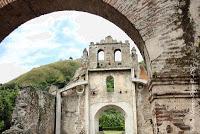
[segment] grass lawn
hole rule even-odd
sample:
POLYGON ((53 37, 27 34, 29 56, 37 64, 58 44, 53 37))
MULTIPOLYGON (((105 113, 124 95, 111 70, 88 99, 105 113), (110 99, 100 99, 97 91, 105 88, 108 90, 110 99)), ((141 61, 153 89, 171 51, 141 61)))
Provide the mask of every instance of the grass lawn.
POLYGON ((122 134, 122 131, 104 131, 104 134, 122 134))

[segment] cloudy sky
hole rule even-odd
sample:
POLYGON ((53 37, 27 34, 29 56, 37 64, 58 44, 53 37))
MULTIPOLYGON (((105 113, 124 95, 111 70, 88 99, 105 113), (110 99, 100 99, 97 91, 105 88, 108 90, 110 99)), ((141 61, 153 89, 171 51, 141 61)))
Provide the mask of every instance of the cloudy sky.
MULTIPOLYGON (((128 39, 132 47, 136 45, 133 42, 122 30, 112 23, 101 17, 87 13, 82 12, 68 11, 62 11, 49 14, 36 18, 25 23, 19 27, 3 40, 0 44, 0 83, 4 83, 28 71, 34 67, 36 67, 63 59, 69 59, 69 57, 77 58, 81 57, 82 52, 84 48, 88 48, 89 42, 98 42, 103 39, 110 34, 114 39, 120 40, 123 42, 128 39)), ((142 59, 141 55, 139 55, 140 62, 142 59)), ((136 52, 139 54, 139 51, 136 52)))

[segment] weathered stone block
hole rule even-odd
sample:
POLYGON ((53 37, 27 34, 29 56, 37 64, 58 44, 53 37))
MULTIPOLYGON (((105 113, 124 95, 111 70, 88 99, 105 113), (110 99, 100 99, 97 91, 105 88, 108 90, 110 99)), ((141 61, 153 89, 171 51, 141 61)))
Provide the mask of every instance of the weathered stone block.
POLYGON ((28 87, 20 91, 19 90, 19 95, 18 95, 16 100, 16 104, 12 117, 12 125, 10 129, 2 133, 5 134, 50 134, 54 134, 55 118, 55 97, 46 92, 33 90, 35 89, 28 87))

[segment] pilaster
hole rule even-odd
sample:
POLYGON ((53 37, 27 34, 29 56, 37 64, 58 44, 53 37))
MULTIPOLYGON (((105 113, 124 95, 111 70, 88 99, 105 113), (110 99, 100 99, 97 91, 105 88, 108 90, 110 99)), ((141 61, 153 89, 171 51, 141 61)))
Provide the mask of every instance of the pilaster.
POLYGON ((200 87, 199 78, 197 77, 175 77, 171 78, 167 77, 169 78, 155 78, 151 80, 148 87, 150 92, 150 96, 149 99, 151 103, 151 107, 152 117, 154 128, 154 133, 156 134, 171 133, 175 134, 184 133, 188 133, 192 134, 195 133, 200 132, 200 126, 199 122, 200 118, 200 87))

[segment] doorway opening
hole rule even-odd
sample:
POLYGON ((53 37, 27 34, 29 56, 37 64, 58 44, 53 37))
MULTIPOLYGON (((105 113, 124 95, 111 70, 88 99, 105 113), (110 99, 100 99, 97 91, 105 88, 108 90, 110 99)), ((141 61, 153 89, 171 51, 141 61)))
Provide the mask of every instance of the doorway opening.
POLYGON ((127 133, 126 131, 128 130, 131 123, 129 124, 128 116, 125 111, 125 110, 118 106, 114 105, 107 105, 100 108, 95 115, 95 121, 94 125, 95 129, 95 134, 123 134, 127 133))
POLYGON ((105 134, 120 134, 124 133, 125 129, 125 119, 123 113, 122 113, 114 108, 109 108, 111 109, 108 109, 102 112, 99 119, 99 132, 105 134))

